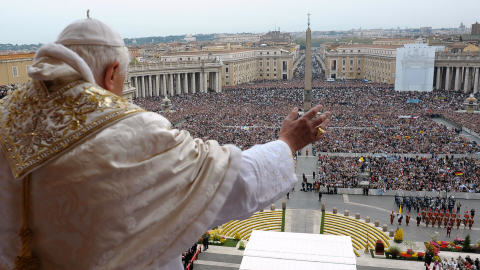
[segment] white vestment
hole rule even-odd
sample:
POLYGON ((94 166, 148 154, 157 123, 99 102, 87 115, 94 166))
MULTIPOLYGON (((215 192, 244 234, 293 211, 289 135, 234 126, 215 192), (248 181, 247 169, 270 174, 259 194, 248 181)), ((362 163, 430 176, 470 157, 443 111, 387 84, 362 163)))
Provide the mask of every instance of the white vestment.
MULTIPOLYGON (((188 132, 172 129, 168 120, 158 114, 150 112, 139 112, 114 122, 71 146, 41 165, 28 167, 31 178, 31 216, 33 233, 32 251, 40 258, 42 269, 171 269, 182 270, 179 254, 190 247, 208 229, 234 219, 246 218, 277 200, 292 188, 296 181, 292 156, 287 144, 280 141, 255 146, 243 152, 233 145, 221 146, 216 141, 204 141, 192 138, 188 132)), ((21 224, 21 173, 12 168, 11 148, 4 143, 0 156, 0 270, 13 269, 13 262, 20 249, 18 234, 21 224)), ((64 99, 76 105, 74 97, 78 92, 87 91, 93 96, 106 94, 106 99, 98 101, 99 106, 111 107, 111 98, 101 89, 88 83, 82 83, 65 90, 65 96, 71 94, 73 99, 64 99)), ((43 65, 33 65, 37 72, 51 68, 58 69, 62 62, 44 59, 43 65)), ((74 111, 69 117, 80 119, 69 123, 75 128, 85 120, 78 116, 79 112, 69 107, 74 111)), ((18 146, 19 154, 34 158, 35 152, 18 146)), ((37 140, 42 147, 50 141, 46 138, 37 135, 27 139, 37 140)), ((77 72, 65 66, 66 71, 63 78, 73 78, 77 72)), ((51 119, 66 121, 63 115, 53 115, 51 119)), ((49 147, 63 147, 63 142, 49 147)), ((55 76, 54 81, 63 80, 55 76)))

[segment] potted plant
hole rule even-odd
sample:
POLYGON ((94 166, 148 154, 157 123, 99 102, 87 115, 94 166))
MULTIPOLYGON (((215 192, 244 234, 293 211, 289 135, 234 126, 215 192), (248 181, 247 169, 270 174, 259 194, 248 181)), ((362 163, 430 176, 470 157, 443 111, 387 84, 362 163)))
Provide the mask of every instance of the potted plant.
POLYGON ((395 233, 394 236, 394 242, 397 243, 401 243, 403 240, 403 230, 402 228, 398 228, 395 233))
POLYGON ((400 253, 400 249, 399 248, 395 246, 391 246, 388 251, 389 255, 394 259, 396 259, 400 253))

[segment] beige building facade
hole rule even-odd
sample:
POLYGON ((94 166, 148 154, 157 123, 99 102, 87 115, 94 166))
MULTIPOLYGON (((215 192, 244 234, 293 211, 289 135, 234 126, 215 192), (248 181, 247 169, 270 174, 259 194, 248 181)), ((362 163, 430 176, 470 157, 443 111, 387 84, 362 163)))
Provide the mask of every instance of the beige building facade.
POLYGON ((34 54, 32 53, 24 53, 22 54, 16 54, 0 55, 0 85, 19 84, 28 82, 29 78, 27 74, 27 67, 31 65, 33 60, 34 54))
POLYGON ((396 49, 401 46, 395 45, 389 45, 358 44, 354 45, 343 45, 327 48, 324 54, 326 67, 325 74, 326 78, 341 79, 366 79, 370 81, 390 84, 394 84, 395 80, 395 71, 396 49))
POLYGON ((162 55, 160 59, 162 63, 179 63, 187 61, 206 61, 214 59, 218 61, 222 64, 221 73, 221 81, 222 86, 232 86, 259 80, 289 80, 293 78, 293 65, 295 53, 281 48, 269 48, 240 49, 211 51, 179 52, 162 55))

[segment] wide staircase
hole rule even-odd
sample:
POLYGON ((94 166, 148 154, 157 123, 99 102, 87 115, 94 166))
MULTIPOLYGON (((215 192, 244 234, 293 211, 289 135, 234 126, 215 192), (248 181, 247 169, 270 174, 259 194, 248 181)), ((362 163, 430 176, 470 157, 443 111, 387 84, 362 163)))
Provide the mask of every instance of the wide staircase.
POLYGON ((326 212, 324 220, 324 234, 351 236, 354 253, 358 256, 360 251, 364 250, 367 242, 369 249, 375 249, 375 244, 377 240, 381 240, 386 248, 390 246, 390 238, 380 229, 366 222, 337 214, 326 212))
POLYGON ((220 234, 229 237, 234 238, 237 233, 240 235, 241 239, 249 240, 252 230, 275 231, 281 232, 282 214, 281 210, 274 211, 270 211, 258 212, 249 218, 242 220, 233 220, 225 224, 220 227, 220 234))

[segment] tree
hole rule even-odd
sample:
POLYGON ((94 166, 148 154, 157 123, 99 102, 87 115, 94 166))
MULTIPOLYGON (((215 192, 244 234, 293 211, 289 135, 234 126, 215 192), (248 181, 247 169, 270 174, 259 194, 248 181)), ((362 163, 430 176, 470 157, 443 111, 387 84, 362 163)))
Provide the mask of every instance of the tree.
POLYGON ((464 241, 462 250, 466 252, 470 251, 471 250, 470 243, 471 243, 469 234, 468 234, 465 239, 464 241))

